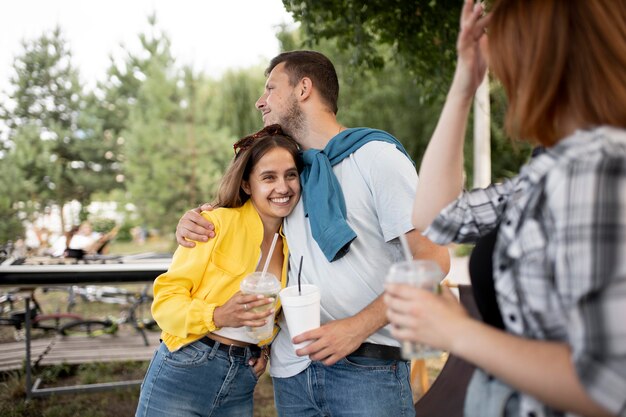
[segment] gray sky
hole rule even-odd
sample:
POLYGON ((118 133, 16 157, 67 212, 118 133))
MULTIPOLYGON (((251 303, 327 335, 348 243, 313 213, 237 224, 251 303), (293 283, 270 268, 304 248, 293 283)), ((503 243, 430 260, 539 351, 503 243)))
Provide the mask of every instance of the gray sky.
POLYGON ((147 29, 147 16, 156 10, 158 26, 168 34, 172 42, 172 51, 177 60, 178 65, 193 64, 194 68, 213 76, 219 76, 226 68, 243 67, 260 63, 264 64, 278 52, 278 43, 275 38, 276 26, 284 22, 294 27, 293 19, 285 10, 281 0, 18 0, 4 2, 0 14, 0 90, 6 91, 14 57, 21 52, 21 39, 34 39, 57 25, 61 27, 73 53, 73 62, 80 70, 82 81, 88 86, 94 86, 96 80, 103 77, 109 62, 108 55, 121 56, 120 42, 134 51, 138 48, 137 34, 147 29))

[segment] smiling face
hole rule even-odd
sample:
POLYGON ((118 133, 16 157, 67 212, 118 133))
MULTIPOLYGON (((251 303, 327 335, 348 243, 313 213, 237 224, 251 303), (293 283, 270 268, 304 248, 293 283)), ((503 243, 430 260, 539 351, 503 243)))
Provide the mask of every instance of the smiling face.
POLYGON ((274 147, 265 153, 251 170, 248 180, 242 181, 242 188, 250 197, 265 227, 278 228, 284 217, 291 213, 300 197, 300 186, 298 170, 292 154, 287 149, 280 147, 274 147))
POLYGON ((284 68, 285 64, 281 63, 272 69, 267 79, 264 93, 256 102, 256 107, 262 114, 263 121, 265 126, 273 124, 280 124, 285 132, 293 136, 302 127, 304 120, 304 115, 295 94, 296 88, 290 84, 289 77, 284 68))

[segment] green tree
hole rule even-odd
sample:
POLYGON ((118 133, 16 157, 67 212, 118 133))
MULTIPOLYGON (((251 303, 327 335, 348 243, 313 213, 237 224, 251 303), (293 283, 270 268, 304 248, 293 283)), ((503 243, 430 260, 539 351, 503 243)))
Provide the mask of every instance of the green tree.
MULTIPOLYGON (((60 29, 56 28, 34 40, 23 42, 24 52, 16 58, 14 66, 15 74, 10 80, 11 86, 8 103, 0 108, 0 117, 6 125, 8 133, 6 138, 11 157, 24 179, 21 201, 25 202, 27 211, 33 212, 56 204, 62 208, 68 201, 77 200, 85 206, 89 201, 92 193, 103 188, 103 180, 110 165, 106 157, 106 147, 97 134, 97 121, 88 115, 78 72, 72 64, 71 53, 60 29)), ((61 225, 66 222, 61 215, 61 225)))
POLYGON ((125 171, 127 176, 125 181, 130 200, 137 208, 137 213, 146 226, 171 234, 180 215, 186 210, 211 196, 228 160, 230 139, 227 131, 211 128, 209 112, 215 94, 214 87, 203 76, 194 74, 190 69, 178 70, 171 55, 169 38, 164 34, 153 31, 151 36, 143 35, 141 39, 144 48, 149 51, 150 61, 134 76, 142 80, 134 103, 130 108, 127 127, 122 133, 125 145, 125 171))
POLYGON ((148 33, 140 33, 138 37, 141 47, 140 53, 133 53, 121 44, 122 58, 116 59, 112 53, 109 57, 110 64, 106 71, 105 79, 97 84, 95 90, 88 95, 87 100, 94 118, 99 121, 100 135, 107 144, 109 151, 106 156, 112 161, 112 166, 115 170, 116 192, 112 193, 113 197, 119 195, 117 190, 124 189, 124 144, 125 140, 122 134, 128 127, 131 110, 137 102, 139 92, 145 80, 145 74, 152 65, 169 65, 171 59, 169 55, 170 39, 161 41, 161 34, 157 24, 156 14, 147 17, 149 28, 148 33))
POLYGON ((265 81, 264 72, 264 68, 260 67, 252 67, 250 68, 227 71, 220 79, 216 86, 216 97, 215 104, 220 110, 216 112, 219 116, 215 122, 217 126, 222 126, 227 128, 237 139, 258 130, 262 127, 262 121, 260 117, 260 113, 255 109, 255 103, 262 93, 265 81))
POLYGON ((24 233, 24 228, 19 217, 19 209, 18 204, 22 197, 22 190, 20 185, 23 179, 20 171, 16 166, 12 156, 4 143, 0 142, 0 178, 3 178, 0 182, 0 217, 2 220, 0 223, 0 244, 10 240, 14 241, 19 237, 23 237, 24 233))
POLYGON ((321 39, 335 39, 343 51, 348 52, 351 67, 381 69, 391 60, 401 64, 414 75, 417 82, 430 88, 422 93, 445 91, 453 70, 456 59, 455 45, 462 2, 456 0, 283 0, 286 10, 293 13, 294 19, 300 22, 307 46, 315 46, 321 39))

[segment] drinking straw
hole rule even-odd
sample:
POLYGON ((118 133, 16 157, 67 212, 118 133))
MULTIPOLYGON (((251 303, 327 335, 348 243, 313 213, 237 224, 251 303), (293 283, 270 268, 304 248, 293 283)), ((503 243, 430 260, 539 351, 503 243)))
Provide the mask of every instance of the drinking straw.
POLYGON ((405 235, 401 234, 399 237, 404 255, 406 261, 412 261, 413 259, 407 240, 405 235))
POLYGON ((301 273, 303 260, 303 256, 302 255, 300 260, 298 274, 297 280, 298 282, 298 287, 299 295, 301 295, 301 273))
POLYGON ((266 261, 263 268, 261 277, 264 278, 267 271, 269 267, 270 262, 279 234, 275 233, 274 237, 267 256, 266 261))

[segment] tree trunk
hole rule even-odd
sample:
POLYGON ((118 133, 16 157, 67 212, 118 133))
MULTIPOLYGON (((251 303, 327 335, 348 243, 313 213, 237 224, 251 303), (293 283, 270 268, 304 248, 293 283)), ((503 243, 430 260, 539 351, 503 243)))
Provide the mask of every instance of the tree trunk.
POLYGON ((490 140, 490 112, 489 89, 489 78, 487 73, 484 78, 475 95, 474 106, 474 161, 473 188, 485 187, 491 183, 491 163, 490 140))

